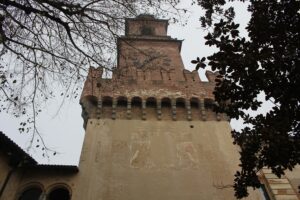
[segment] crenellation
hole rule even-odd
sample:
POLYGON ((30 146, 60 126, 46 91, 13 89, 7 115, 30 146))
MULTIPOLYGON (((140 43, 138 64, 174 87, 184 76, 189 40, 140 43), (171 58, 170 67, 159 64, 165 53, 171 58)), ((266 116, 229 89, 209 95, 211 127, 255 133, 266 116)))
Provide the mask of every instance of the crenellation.
POLYGON ((218 74, 219 73, 214 73, 210 71, 206 71, 205 74, 209 82, 214 83, 215 83, 215 80, 218 74))
POLYGON ((102 77, 103 73, 103 68, 99 67, 98 68, 92 67, 90 67, 89 70, 89 76, 86 78, 91 79, 93 79, 94 80, 99 78, 102 77))
MULTIPOLYGON (((186 96, 191 96, 196 93, 198 97, 204 94, 205 98, 214 98, 212 93, 214 88, 214 82, 204 82, 200 80, 199 76, 196 72, 190 73, 190 80, 173 80, 171 76, 176 77, 176 75, 173 70, 167 71, 162 70, 156 73, 158 76, 158 78, 153 78, 152 71, 148 70, 142 71, 137 69, 137 76, 128 76, 120 74, 117 76, 115 76, 111 79, 106 79, 99 77, 95 77, 89 78, 84 87, 84 91, 82 96, 93 95, 98 95, 111 92, 113 88, 115 93, 125 93, 124 89, 128 91, 133 90, 137 91, 142 89, 145 90, 155 88, 164 88, 175 91, 180 91, 186 96), (144 76, 144 78, 139 78, 139 76, 144 76), (168 80, 165 80, 167 76, 168 80)), ((215 74, 209 76, 211 78, 215 76, 215 74)))
POLYGON ((183 74, 186 82, 196 84, 192 82, 201 82, 200 77, 197 70, 190 71, 188 70, 183 70, 183 74))

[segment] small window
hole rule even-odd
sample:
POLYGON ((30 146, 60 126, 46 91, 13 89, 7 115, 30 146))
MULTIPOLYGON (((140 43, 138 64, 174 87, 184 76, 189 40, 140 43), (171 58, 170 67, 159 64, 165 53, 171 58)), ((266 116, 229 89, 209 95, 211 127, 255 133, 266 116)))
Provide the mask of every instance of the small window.
POLYGON ((70 194, 68 189, 61 187, 57 188, 56 188, 49 193, 47 200, 70 200, 70 194))
POLYGON ((23 192, 19 198, 19 200, 39 200, 42 194, 42 189, 37 187, 35 187, 27 189, 24 191, 23 192))
POLYGON ((152 28, 147 26, 143 26, 141 30, 141 34, 144 35, 154 35, 154 33, 152 32, 154 32, 152 28))

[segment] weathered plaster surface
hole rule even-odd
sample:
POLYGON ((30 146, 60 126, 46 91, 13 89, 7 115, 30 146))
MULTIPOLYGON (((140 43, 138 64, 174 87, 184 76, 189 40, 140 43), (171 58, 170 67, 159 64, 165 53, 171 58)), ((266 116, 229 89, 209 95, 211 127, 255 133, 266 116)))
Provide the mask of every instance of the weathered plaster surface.
MULTIPOLYGON (((231 185, 238 162, 238 155, 236 147, 232 143, 229 124, 225 122, 218 122, 158 121, 124 120, 99 119, 92 119, 88 121, 83 149, 90 154, 82 154, 78 179, 78 186, 74 194, 74 199, 79 199, 83 193, 86 199, 121 200, 160 199, 185 200, 209 200, 234 199, 232 188, 217 189, 217 187, 231 185)), ((260 195, 257 190, 247 199, 260 199, 260 195)))

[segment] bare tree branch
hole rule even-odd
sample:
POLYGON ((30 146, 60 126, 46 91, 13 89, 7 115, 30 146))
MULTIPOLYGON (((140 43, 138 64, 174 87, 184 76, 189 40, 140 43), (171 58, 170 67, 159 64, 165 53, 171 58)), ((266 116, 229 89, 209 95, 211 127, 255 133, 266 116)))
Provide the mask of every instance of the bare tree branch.
POLYGON ((28 116, 28 123, 22 122, 21 132, 29 131, 29 127, 22 127, 32 125, 33 133, 29 147, 38 139, 44 149, 43 153, 47 154, 50 149, 46 147, 45 143, 38 129, 37 118, 41 105, 48 99, 56 95, 60 95, 63 100, 75 92, 78 97, 78 88, 86 74, 89 66, 103 67, 108 71, 116 67, 117 38, 124 32, 124 19, 144 13, 150 13, 165 18, 177 17, 181 10, 177 8, 178 0, 162 0, 158 1, 146 0, 62 0, 0 0, 0 84, 1 108, 5 108, 6 112, 10 112, 17 116, 28 116), (61 89, 58 93, 57 88, 61 89))

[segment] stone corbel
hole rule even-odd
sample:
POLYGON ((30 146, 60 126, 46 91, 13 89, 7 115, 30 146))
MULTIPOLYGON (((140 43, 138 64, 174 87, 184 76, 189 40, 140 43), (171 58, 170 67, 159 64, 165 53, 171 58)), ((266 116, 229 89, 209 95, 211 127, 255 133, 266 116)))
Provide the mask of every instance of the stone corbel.
POLYGON ((96 115, 99 120, 101 118, 102 110, 102 101, 100 97, 97 104, 97 110, 96 115))
POLYGON ((162 115, 161 106, 161 101, 157 101, 157 116, 158 120, 161 120, 161 113, 162 115))
POLYGON ((117 99, 113 98, 112 107, 112 119, 116 119, 116 111, 117 103, 117 99))
POLYGON ((142 120, 146 120, 146 101, 144 98, 142 101, 142 120))
POLYGON ((192 120, 192 116, 191 109, 190 101, 186 100, 185 103, 187 111, 187 117, 188 121, 191 121, 192 120))
POLYGON ((172 109, 171 107, 172 111, 171 110, 172 113, 172 119, 175 120, 176 120, 176 99, 172 99, 171 104, 172 109))
POLYGON ((206 116, 205 106, 204 99, 200 99, 200 108, 201 116, 202 120, 206 121, 207 117, 206 116))
POLYGON ((128 100, 127 105, 127 114, 126 112, 127 116, 127 119, 131 119, 131 102, 132 101, 128 100))

